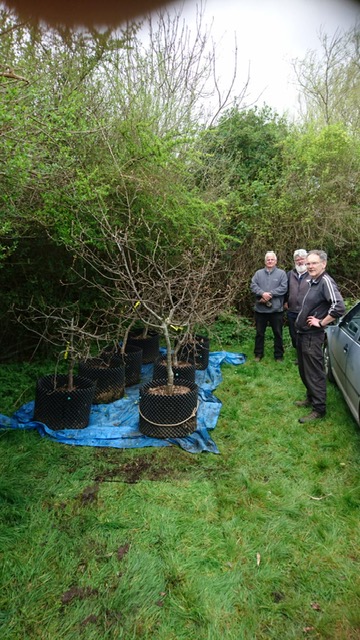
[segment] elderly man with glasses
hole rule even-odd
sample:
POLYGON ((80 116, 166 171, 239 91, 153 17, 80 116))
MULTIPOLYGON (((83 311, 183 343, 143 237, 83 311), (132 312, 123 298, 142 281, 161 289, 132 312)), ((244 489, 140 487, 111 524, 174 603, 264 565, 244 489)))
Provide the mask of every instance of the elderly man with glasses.
POLYGON ((304 423, 324 417, 326 412, 326 378, 323 363, 324 328, 345 312, 344 302, 335 282, 326 272, 327 260, 327 254, 321 250, 312 250, 307 255, 306 264, 308 275, 308 289, 304 297, 301 308, 295 322, 295 326, 297 333, 297 348, 299 371, 303 383, 306 389, 306 400, 295 402, 296 406, 303 407, 311 407, 312 411, 307 415, 299 419, 299 423, 304 423))

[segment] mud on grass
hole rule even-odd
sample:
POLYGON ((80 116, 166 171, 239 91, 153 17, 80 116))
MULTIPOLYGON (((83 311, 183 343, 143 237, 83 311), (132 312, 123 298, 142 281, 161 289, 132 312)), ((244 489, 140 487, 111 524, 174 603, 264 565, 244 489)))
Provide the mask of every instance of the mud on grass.
POLYGON ((119 461, 119 455, 111 451, 101 449, 95 451, 94 458, 96 462, 106 464, 105 468, 95 471, 94 479, 95 483, 108 482, 122 482, 130 484, 135 484, 143 480, 150 481, 162 481, 169 482, 181 479, 181 477, 187 477, 190 471, 199 466, 198 459, 182 452, 174 448, 167 447, 163 449, 144 453, 138 452, 137 456, 123 462, 119 461))

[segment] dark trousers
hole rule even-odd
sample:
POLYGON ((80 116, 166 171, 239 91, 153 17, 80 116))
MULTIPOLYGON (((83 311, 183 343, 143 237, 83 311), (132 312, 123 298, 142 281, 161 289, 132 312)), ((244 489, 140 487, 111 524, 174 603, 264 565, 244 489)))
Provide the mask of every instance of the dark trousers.
POLYGON ((314 411, 324 415, 326 411, 326 378, 323 363, 323 344, 325 335, 323 331, 317 333, 301 334, 297 334, 297 348, 299 372, 302 381, 306 388, 307 398, 310 402, 314 411))
POLYGON ((288 312, 287 316, 289 332, 293 348, 297 348, 297 335, 295 327, 295 323, 297 316, 297 314, 288 312))
POLYGON ((274 339, 274 355, 275 359, 282 358, 284 353, 282 334, 283 326, 283 312, 263 313, 255 312, 256 333, 254 354, 258 357, 263 357, 264 353, 264 342, 266 329, 268 325, 272 328, 274 339))

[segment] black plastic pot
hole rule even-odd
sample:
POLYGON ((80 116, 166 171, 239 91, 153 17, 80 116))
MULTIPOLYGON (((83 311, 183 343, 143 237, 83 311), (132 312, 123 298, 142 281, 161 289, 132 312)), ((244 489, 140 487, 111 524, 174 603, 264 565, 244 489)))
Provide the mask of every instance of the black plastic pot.
POLYGON ((154 380, 147 383, 140 389, 139 402, 139 430, 145 435, 156 438, 174 438, 183 437, 195 431, 196 429, 196 416, 198 400, 198 388, 195 383, 187 380, 177 380, 174 386, 176 392, 172 395, 166 395, 160 392, 166 388, 166 380, 154 380))
MULTIPOLYGON (((195 382, 195 373, 196 371, 195 366, 192 362, 186 361, 179 361, 177 366, 172 366, 174 376, 175 381, 179 379, 195 382)), ((166 379, 167 375, 167 368, 166 357, 161 356, 156 359, 154 365, 153 376, 153 380, 160 379, 166 379)))
POLYGON ((74 376, 74 388, 71 392, 67 390, 67 383, 68 379, 67 375, 50 375, 44 376, 38 379, 36 387, 34 414, 34 420, 41 422, 54 430, 69 429, 80 429, 84 428, 88 425, 90 413, 95 391, 96 383, 92 380, 78 376, 74 376))
POLYGON ((179 357, 183 360, 187 360, 194 363, 197 370, 204 370, 208 367, 209 361, 210 343, 210 339, 205 336, 196 335, 194 340, 190 341, 182 346, 179 353, 179 357))
POLYGON ((101 357, 112 366, 116 366, 125 365, 125 386, 130 386, 140 383, 143 352, 139 346, 126 344, 124 354, 121 353, 121 347, 119 346, 116 348, 111 346, 104 349, 101 354, 101 357))
POLYGON ((150 332, 146 338, 141 338, 142 332, 141 330, 138 332, 134 332, 130 333, 127 341, 127 345, 137 346, 137 347, 142 349, 143 353, 142 360, 143 364, 153 363, 159 355, 159 344, 160 338, 159 334, 150 332))
POLYGON ((106 359, 100 358, 91 358, 85 361, 79 362, 79 375, 86 377, 96 382, 96 389, 93 402, 97 404, 107 404, 115 401, 123 397, 125 384, 125 368, 124 364, 120 362, 120 359, 112 357, 110 363, 106 362, 106 359))
POLYGON ((131 386, 140 383, 141 373, 141 368, 143 360, 143 349, 139 346, 130 344, 126 344, 125 348, 125 352, 123 356, 125 364, 125 386, 131 386))

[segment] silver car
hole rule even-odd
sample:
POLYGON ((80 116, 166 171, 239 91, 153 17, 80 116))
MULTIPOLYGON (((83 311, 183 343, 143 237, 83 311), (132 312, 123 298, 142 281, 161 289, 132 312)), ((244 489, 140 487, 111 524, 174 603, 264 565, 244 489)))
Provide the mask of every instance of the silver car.
POLYGON ((341 391, 350 410, 358 424, 360 424, 360 301, 353 308, 344 315, 336 325, 329 325, 326 329, 326 339, 324 349, 324 361, 327 377, 331 382, 335 382, 341 391))

